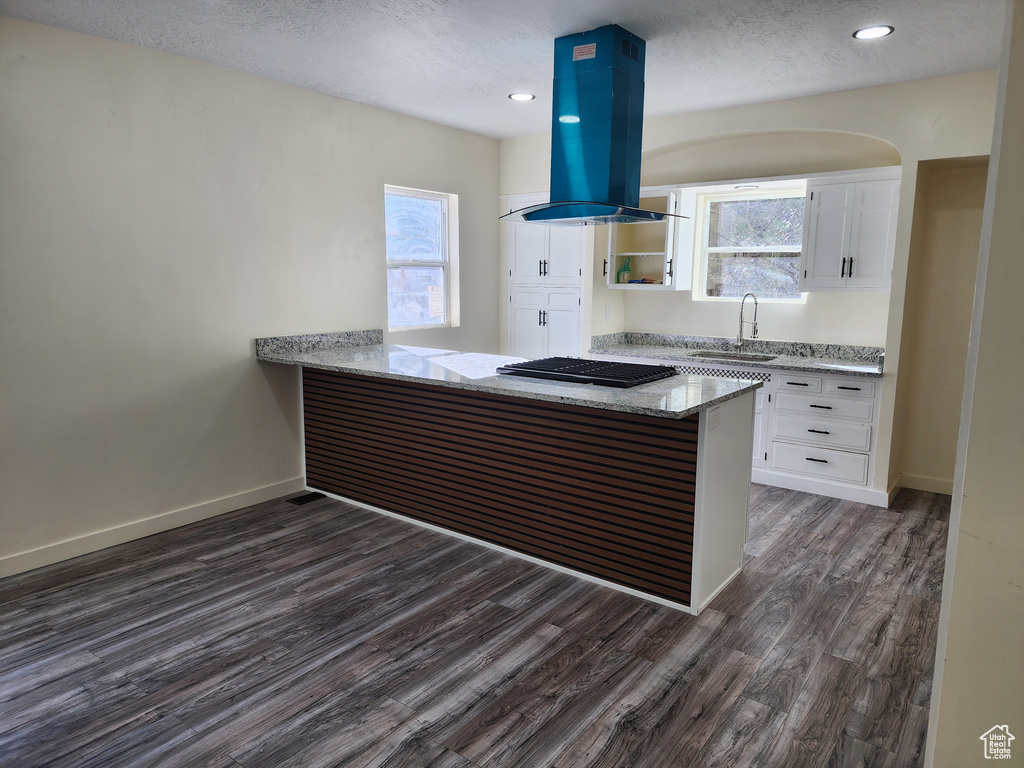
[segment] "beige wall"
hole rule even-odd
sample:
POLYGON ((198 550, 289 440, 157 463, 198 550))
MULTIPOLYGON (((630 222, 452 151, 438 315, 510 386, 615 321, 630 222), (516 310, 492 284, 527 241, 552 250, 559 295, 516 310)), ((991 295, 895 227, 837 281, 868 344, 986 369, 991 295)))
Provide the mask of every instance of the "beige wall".
POLYGON ((388 183, 458 193, 461 211, 462 328, 397 336, 399 340, 473 350, 496 351, 497 226, 493 212, 497 192, 498 142, 179 57, 0 17, 0 430, 0 574, 10 573, 302 487, 296 370, 254 362, 252 339, 257 336, 383 327, 386 323, 383 253, 383 184, 388 183))
POLYGON ((927 161, 919 165, 917 202, 912 233, 895 420, 903 418, 902 445, 893 451, 902 486, 951 494, 959 423, 987 173, 987 158, 945 161, 927 161))
POLYGON ((971 333, 951 520, 951 536, 940 622, 939 657, 931 717, 936 726, 928 750, 938 768, 966 768, 994 764, 984 758, 979 737, 995 725, 1007 725, 1016 739, 1012 744, 1013 758, 1004 764, 1019 764, 1024 754, 1024 500, 1024 406, 1019 395, 1024 375, 1024 305, 1020 294, 1024 281, 1024 57, 1024 4, 1010 1, 1004 57, 1005 104, 997 115, 997 135, 993 144, 971 333))
MULTIPOLYGON (((758 314, 766 339, 801 335, 787 340, 824 341, 885 345, 887 354, 876 461, 879 467, 890 467, 890 482, 897 472, 889 461, 910 239, 918 162, 930 159, 987 155, 990 149, 995 106, 996 72, 980 73, 907 82, 798 99, 649 119, 645 124, 643 183, 671 183, 656 162, 648 169, 648 158, 660 162, 665 155, 709 147, 709 157, 718 157, 719 167, 701 160, 698 172, 708 180, 787 173, 789 169, 764 150, 740 153, 721 151, 719 147, 759 146, 748 137, 762 136, 786 158, 800 157, 800 147, 811 149, 809 160, 792 169, 792 173, 845 169, 860 159, 872 160, 865 165, 886 165, 896 151, 903 168, 893 281, 890 296, 869 295, 838 297, 833 294, 814 299, 809 310, 758 314)), ((683 294, 631 296, 623 301, 621 325, 602 319, 607 292, 598 285, 593 298, 594 330, 660 330, 671 333, 701 332, 727 336, 735 333, 735 312, 693 303, 683 294)), ((500 188, 506 194, 547 189, 550 147, 547 134, 502 141, 500 188)), ((887 485, 884 471, 876 479, 877 485, 887 485)), ((603 256, 594 256, 597 274, 603 256)), ((705 180, 692 177, 677 181, 705 180)))

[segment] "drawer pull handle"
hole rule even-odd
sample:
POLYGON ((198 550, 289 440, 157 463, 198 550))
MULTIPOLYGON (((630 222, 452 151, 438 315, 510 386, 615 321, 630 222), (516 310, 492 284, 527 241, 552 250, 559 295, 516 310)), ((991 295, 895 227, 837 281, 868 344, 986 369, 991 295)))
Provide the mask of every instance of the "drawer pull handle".
POLYGON ((787 381, 786 384, 790 386, 802 386, 806 387, 809 386, 809 383, 797 382, 787 381))
POLYGON ((857 391, 861 391, 861 387, 853 387, 847 386, 837 385, 837 389, 846 390, 857 391))
POLYGON ((819 430, 815 429, 807 429, 807 432, 812 433, 825 435, 829 435, 832 434, 828 431, 819 430))
POLYGON ((819 463, 828 463, 828 461, 826 460, 816 458, 806 457, 806 460, 809 461, 819 463))
POLYGON ((811 408, 824 409, 831 410, 834 408, 831 406, 813 404, 809 404, 809 407, 811 408))

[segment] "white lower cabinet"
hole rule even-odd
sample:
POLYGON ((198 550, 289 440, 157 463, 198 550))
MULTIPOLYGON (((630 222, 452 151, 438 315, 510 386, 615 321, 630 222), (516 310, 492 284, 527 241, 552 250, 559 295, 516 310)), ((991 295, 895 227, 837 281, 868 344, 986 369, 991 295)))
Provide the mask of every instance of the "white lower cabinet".
POLYGON ((542 326, 540 310, 535 307, 513 305, 510 310, 510 319, 509 328, 511 339, 509 353, 514 356, 530 359, 542 358, 546 356, 547 342, 547 330, 542 326))
POLYGON ((885 472, 878 473, 883 487, 876 487, 874 462, 881 383, 877 378, 840 376, 770 369, 725 368, 708 363, 694 364, 693 360, 607 356, 600 359, 657 364, 676 364, 683 373, 761 380, 769 379, 755 392, 753 434, 752 481, 758 483, 884 506, 888 503, 885 472))
POLYGON ((857 451, 866 451, 870 450, 871 427, 860 424, 849 424, 834 422, 825 422, 813 419, 783 415, 776 415, 773 437, 777 440, 784 440, 826 446, 833 448, 857 451))
POLYGON ((824 395, 805 396, 788 392, 779 392, 775 406, 775 412, 785 412, 830 419, 834 418, 849 419, 871 423, 874 409, 874 404, 872 400, 857 401, 839 397, 824 395))
POLYGON ((770 455, 770 468, 777 471, 792 472, 832 480, 863 485, 867 483, 869 455, 861 453, 850 453, 829 449, 787 443, 773 440, 770 455))
POLYGON ((578 356, 580 352, 580 292, 578 288, 547 288, 540 286, 510 286, 509 332, 510 336, 509 355, 533 359, 554 356, 578 356))
POLYGON ((768 443, 765 453, 767 466, 763 476, 754 480, 857 500, 882 500, 885 491, 871 488, 880 391, 879 382, 875 379, 790 374, 778 372, 773 375, 770 394, 768 443))

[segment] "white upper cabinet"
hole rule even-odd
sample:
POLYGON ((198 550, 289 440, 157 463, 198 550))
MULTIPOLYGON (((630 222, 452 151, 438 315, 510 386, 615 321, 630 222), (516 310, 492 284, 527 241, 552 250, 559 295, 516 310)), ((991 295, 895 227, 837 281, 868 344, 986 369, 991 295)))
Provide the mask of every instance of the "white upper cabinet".
POLYGON ((691 286, 696 191, 691 188, 658 192, 641 190, 640 208, 654 211, 673 213, 687 218, 666 217, 663 221, 609 225, 608 238, 608 256, 602 269, 609 288, 645 290, 689 290, 691 286), (629 282, 619 279, 628 258, 629 282))
POLYGON ((899 183, 897 179, 871 182, 860 182, 855 185, 853 223, 850 242, 847 286, 853 288, 890 288, 893 261, 899 193, 899 183))
POLYGON ((584 227, 551 226, 539 228, 548 229, 548 255, 545 267, 545 276, 548 283, 575 284, 581 281, 582 273, 583 254, 585 245, 584 227))
POLYGON ((853 209, 854 183, 816 185, 809 188, 804 224, 803 252, 804 270, 801 290, 841 288, 846 286, 845 263, 848 256, 853 209))
POLYGON ((894 253, 899 191, 899 178, 886 178, 857 181, 840 181, 843 177, 813 179, 809 181, 804 223, 802 291, 833 291, 850 289, 884 291, 889 290, 894 253))

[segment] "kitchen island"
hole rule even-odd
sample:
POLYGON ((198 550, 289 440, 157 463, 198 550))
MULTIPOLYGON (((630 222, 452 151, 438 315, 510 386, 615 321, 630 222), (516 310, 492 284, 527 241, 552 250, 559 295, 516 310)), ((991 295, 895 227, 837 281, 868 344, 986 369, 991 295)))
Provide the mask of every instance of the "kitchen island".
POLYGON ((627 389, 495 375, 496 366, 516 359, 379 343, 379 332, 257 339, 257 358, 263 362, 300 366, 307 486, 315 489, 697 614, 741 570, 748 516, 754 393, 761 382, 683 374, 627 389))

